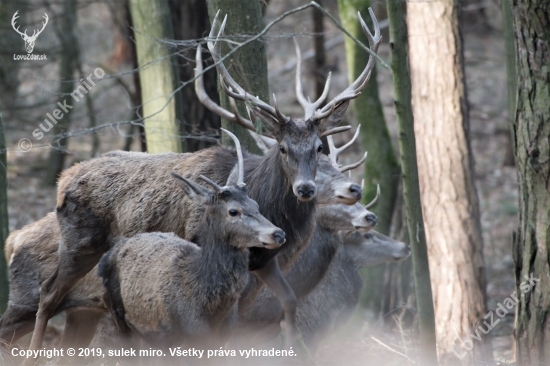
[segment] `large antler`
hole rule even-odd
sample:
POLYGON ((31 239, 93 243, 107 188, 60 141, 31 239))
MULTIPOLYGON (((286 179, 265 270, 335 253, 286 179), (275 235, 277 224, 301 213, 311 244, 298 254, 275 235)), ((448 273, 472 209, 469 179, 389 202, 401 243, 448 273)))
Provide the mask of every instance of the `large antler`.
POLYGON ((304 109, 305 113, 304 119, 306 120, 313 116, 316 110, 323 102, 326 98, 328 94, 331 78, 331 72, 329 72, 327 78, 324 89, 322 94, 316 101, 312 103, 309 99, 304 96, 303 91, 301 80, 301 52, 297 41, 294 39, 295 46, 297 58, 296 67, 296 95, 297 99, 300 104, 304 109))
MULTIPOLYGON (((369 79, 373 68, 375 64, 375 58, 371 55, 365 68, 359 77, 347 88, 321 109, 315 112, 312 118, 313 120, 318 121, 327 117, 334 111, 335 107, 344 102, 355 98, 359 95, 369 79)), ((380 34, 380 28, 374 13, 370 7, 369 11, 375 31, 374 37, 373 36, 358 11, 358 17, 364 32, 367 36, 370 49, 376 53, 382 38, 380 34)))
POLYGON ((226 119, 237 123, 243 127, 252 131, 255 131, 254 124, 249 120, 242 117, 238 112, 234 99, 230 98, 229 99, 233 112, 232 113, 221 107, 212 100, 207 94, 204 86, 202 58, 201 49, 198 45, 196 55, 195 82, 195 90, 198 97, 202 104, 210 110, 215 113, 226 119))
POLYGON ((251 103, 255 111, 265 118, 281 124, 287 123, 290 119, 279 111, 276 100, 274 95, 274 100, 275 108, 268 104, 246 92, 231 76, 221 60, 221 44, 219 41, 220 36, 223 36, 227 17, 226 15, 221 25, 217 36, 214 35, 218 24, 219 9, 212 23, 212 28, 209 36, 208 47, 217 66, 218 73, 220 74, 221 80, 221 84, 225 92, 231 97, 235 99, 251 103), (215 42, 209 41, 215 37, 215 42))
POLYGON ((329 147, 330 151, 328 155, 334 167, 338 169, 342 173, 352 169, 354 169, 360 165, 365 161, 367 156, 367 151, 364 155, 358 162, 344 166, 340 166, 338 162, 339 155, 353 144, 359 135, 360 129, 360 124, 357 128, 356 132, 352 139, 341 147, 337 149, 334 144, 333 135, 327 136, 327 140, 329 147))

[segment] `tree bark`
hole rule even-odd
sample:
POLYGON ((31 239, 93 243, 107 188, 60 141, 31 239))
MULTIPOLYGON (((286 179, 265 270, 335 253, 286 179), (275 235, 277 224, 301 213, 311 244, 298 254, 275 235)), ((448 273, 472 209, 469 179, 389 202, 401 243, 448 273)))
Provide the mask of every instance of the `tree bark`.
MULTIPOLYGON (((0 249, 1 253, 4 253, 4 244, 9 232, 8 209, 8 203, 7 190, 8 186, 7 167, 5 135, 2 120, 2 106, 0 102, 0 249)), ((8 273, 6 260, 4 254, 0 258, 0 313, 4 312, 7 306, 9 295, 8 273)))
POLYGON ((419 330, 419 364, 426 366, 434 366, 438 364, 437 358, 436 345, 434 311, 430 277, 430 268, 428 257, 420 193, 414 126, 415 126, 411 102, 411 83, 407 53, 408 49, 408 34, 406 24, 406 3, 399 1, 386 1, 389 22, 390 46, 392 55, 391 66, 393 76, 395 104, 399 130, 399 143, 407 224, 412 252, 413 272, 417 302, 419 330))
MULTIPOLYGON (((182 1, 170 0, 170 6, 174 28, 175 38, 181 40, 199 39, 208 35, 210 31, 210 21, 208 16, 207 5, 204 0, 194 0, 182 1)), ((214 135, 220 126, 220 117, 201 104, 196 95, 193 82, 182 89, 183 101, 183 133, 195 135, 207 134, 214 135)), ((194 78, 195 63, 187 61, 195 59, 195 49, 191 48, 186 51, 184 62, 179 64, 180 82, 186 82, 194 78)), ((219 103, 217 88, 216 70, 212 69, 205 72, 204 83, 207 93, 215 102, 219 103)), ((212 145, 209 141, 197 139, 187 139, 187 152, 194 152, 212 145)), ((203 58, 210 65, 210 58, 206 47, 203 47, 204 54, 203 58)))
MULTIPOLYGON (((326 58, 324 46, 325 41, 324 32, 324 26, 323 22, 324 16, 318 9, 312 7, 311 12, 312 12, 313 30, 315 36, 314 41, 315 57, 314 55, 315 67, 314 71, 316 100, 322 95, 325 84, 327 72, 326 58)), ((323 7, 322 1, 318 0, 317 3, 323 7)))
MULTIPOLYGON (((383 192, 375 208, 376 215, 378 216, 377 231, 389 236, 392 217, 394 212, 400 173, 400 168, 397 161, 386 124, 379 95, 376 68, 375 67, 365 88, 353 103, 356 119, 361 126, 361 138, 364 146, 368 152, 368 156, 365 166, 365 175, 364 203, 368 203, 375 197, 378 183, 383 192)), ((362 304, 377 314, 384 312, 383 305, 386 289, 382 287, 386 265, 380 265, 364 269, 361 273, 366 285, 362 295, 362 304)), ((363 43, 368 44, 367 38, 357 18, 358 11, 362 14, 368 26, 372 29, 372 22, 367 12, 371 1, 351 0, 338 0, 341 23, 349 32, 363 43)), ((351 83, 360 75, 368 61, 369 55, 347 36, 345 41, 348 70, 348 78, 351 83)))
MULTIPOLYGON (((78 43, 75 33, 76 23, 77 23, 76 0, 67 0, 63 6, 63 14, 61 18, 61 25, 58 34, 61 46, 62 53, 60 63, 60 84, 59 93, 62 99, 66 99, 75 90, 74 74, 79 56, 78 43)), ((53 127, 50 132, 53 136, 49 158, 48 168, 44 180, 44 184, 48 186, 55 186, 58 176, 63 171, 68 142, 68 138, 59 138, 58 136, 69 131, 71 120, 71 112, 64 115, 53 127)), ((43 120, 42 125, 51 128, 51 123, 43 120)))
MULTIPOLYGON (((482 251, 482 241, 477 194, 473 179, 473 159, 468 139, 469 121, 463 67, 462 42, 458 24, 459 3, 451 0, 433 2, 407 2, 407 21, 410 35, 409 50, 412 90, 413 113, 422 122, 415 125, 420 186, 428 246, 432 286, 434 294, 437 340, 442 363, 447 363, 445 354, 453 351, 454 347, 462 349, 463 341, 475 332, 476 322, 486 316, 485 285, 482 251)), ((481 342, 476 342, 476 357, 485 353, 488 340, 484 337, 481 342)), ((450 353, 451 361, 456 362, 455 353, 450 353)))
POLYGON ((550 261, 549 257, 550 239, 550 118, 550 24, 550 0, 514 0, 512 4, 516 44, 517 78, 517 109, 512 127, 519 187, 519 225, 513 241, 518 304, 516 311, 517 320, 516 329, 517 352, 516 359, 519 365, 533 365, 550 363, 550 295, 550 261), (539 280, 526 281, 531 277, 539 280))
POLYGON ((170 55, 171 49, 161 41, 174 38, 174 34, 167 0, 130 0, 130 10, 135 31, 136 45, 143 105, 142 109, 145 120, 145 130, 148 153, 181 152, 184 142, 179 138, 182 116, 181 93, 174 93, 178 85, 179 78, 177 69, 173 64, 173 56, 170 55))
MULTIPOLYGON (((269 103, 269 93, 267 73, 267 59, 265 47, 265 43, 259 39, 239 49, 223 62, 237 83, 247 91, 257 96, 265 102, 269 103)), ((262 0, 208 0, 208 10, 211 22, 219 8, 220 12, 220 22, 227 13, 227 21, 225 29, 225 37, 237 42, 243 42, 248 38, 258 33, 263 29, 262 14, 262 0)), ((243 147, 252 153, 262 154, 253 139, 245 129, 233 123, 222 119, 222 126, 231 131, 238 137, 243 147)), ((228 97, 218 84, 218 90, 220 98, 220 105, 227 110, 231 110, 228 97)), ((244 116, 248 116, 243 102, 237 102, 239 111, 244 116)), ((256 119, 255 124, 258 132, 262 131, 261 122, 256 119)), ((225 44, 222 48, 222 56, 228 52, 229 48, 225 44)), ((224 135, 223 142, 232 145, 231 139, 224 135)))

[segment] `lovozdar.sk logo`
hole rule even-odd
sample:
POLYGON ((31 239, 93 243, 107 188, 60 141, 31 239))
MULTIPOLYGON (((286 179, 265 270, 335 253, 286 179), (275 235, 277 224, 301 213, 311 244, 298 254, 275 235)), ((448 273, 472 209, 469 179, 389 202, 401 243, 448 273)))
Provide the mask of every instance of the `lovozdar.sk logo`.
POLYGON ((27 55, 14 55, 14 60, 45 60, 47 55, 31 55, 34 49, 36 40, 38 36, 42 33, 48 23, 49 19, 48 15, 45 13, 43 17, 42 28, 39 30, 35 29, 30 37, 27 33, 27 29, 23 32, 20 31, 18 25, 16 25, 16 22, 19 17, 17 10, 13 16, 11 22, 13 29, 19 34, 20 34, 25 43, 25 47, 27 55))

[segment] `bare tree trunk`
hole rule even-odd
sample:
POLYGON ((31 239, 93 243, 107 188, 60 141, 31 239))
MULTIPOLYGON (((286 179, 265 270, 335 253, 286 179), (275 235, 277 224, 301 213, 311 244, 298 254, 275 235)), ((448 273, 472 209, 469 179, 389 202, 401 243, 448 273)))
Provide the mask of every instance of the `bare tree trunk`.
MULTIPOLYGON (((327 73, 326 58, 324 46, 325 41, 323 20, 324 16, 317 8, 311 8, 313 23, 313 31, 315 35, 314 41, 315 57, 314 56, 315 66, 314 70, 315 76, 315 81, 316 99, 320 97, 323 92, 327 73)), ((317 3, 323 7, 322 1, 318 0, 317 3)))
POLYGON ((420 193, 414 127, 415 123, 412 111, 411 98, 411 83, 407 53, 408 49, 408 34, 406 24, 406 3, 399 1, 386 1, 387 7, 392 58, 391 65, 393 77, 396 114, 398 119, 400 156, 402 170, 404 195, 407 219, 407 224, 412 252, 413 272, 418 309, 420 359, 418 363, 424 366, 434 366, 438 364, 437 359, 433 300, 430 279, 430 266, 428 257, 420 193))
POLYGON ((141 95, 143 104, 142 109, 145 120, 145 129, 148 152, 152 153, 173 152, 181 152, 183 143, 180 138, 180 125, 182 118, 181 93, 175 93, 179 78, 177 69, 172 63, 173 59, 169 46, 161 42, 165 40, 174 38, 169 6, 166 0, 130 0, 130 10, 135 31, 138 64, 140 68, 141 95))
MULTIPOLYGON (((8 203, 7 190, 8 186, 7 167, 5 135, 2 120, 2 106, 0 102, 0 252, 4 254, 4 244, 9 232, 8 209, 8 203)), ((7 306, 9 295, 8 273, 6 260, 3 254, 0 259, 0 313, 4 312, 7 306)))
POLYGON ((515 0, 512 5, 516 43, 517 76, 517 109, 512 129, 518 175, 519 191, 519 226, 513 240, 518 304, 516 312, 517 318, 516 330, 517 350, 516 360, 520 366, 550 364, 550 358, 550 290, 550 261, 549 257, 550 239, 550 118, 550 32, 550 0, 515 0))
MULTIPOLYGON (((224 62, 235 81, 246 90, 256 95, 265 102, 269 102, 269 93, 267 73, 267 59, 264 41, 257 40, 237 51, 224 62)), ((262 0, 208 0, 208 10, 211 22, 219 8, 222 19, 226 13, 228 18, 225 30, 226 37, 238 42, 244 42, 247 38, 260 32, 263 28, 262 15, 262 0)), ((260 150, 253 139, 244 128, 222 119, 223 127, 234 132, 246 149, 254 153, 261 154, 260 150)), ((231 110, 227 96, 218 85, 221 106, 228 110, 231 110)), ((243 102, 237 102, 240 113, 244 116, 248 115, 243 102)), ((257 131, 261 132, 261 122, 257 119, 255 123, 257 131)), ((229 48, 225 46, 221 48, 223 56, 227 53, 229 48)), ((224 143, 231 144, 231 140, 224 136, 224 143)))
MULTIPOLYGON (((463 69, 462 42, 458 24, 458 2, 448 0, 434 2, 407 2, 407 21, 410 35, 409 50, 412 90, 413 114, 422 119, 415 126, 421 195, 428 243, 432 286, 434 295, 437 339, 442 363, 446 363, 445 353, 453 352, 455 346, 460 355, 464 354, 463 348, 470 350, 469 344, 463 347, 462 340, 471 340, 470 335, 476 331, 476 322, 484 317, 487 311, 485 299, 485 277, 483 268, 482 241, 478 200, 473 178, 473 159, 468 138, 469 127, 467 103, 463 69)), ((483 354, 489 341, 486 337, 474 345, 483 354)), ((455 353, 450 353, 451 361, 456 362, 455 353)))
MULTIPOLYGON (((197 0, 179 1, 171 0, 170 5, 175 37, 182 40, 199 39, 208 35, 210 28, 210 21, 208 17, 207 5, 204 0, 197 0)), ((205 134, 214 135, 220 126, 220 117, 205 107, 197 98, 193 82, 182 89, 183 98, 183 133, 196 135, 205 134)), ((195 49, 191 48, 185 52, 186 58, 185 63, 179 65, 180 77, 181 82, 186 82, 194 78, 195 63, 187 61, 195 59, 195 49)), ((216 73, 214 68, 205 73, 203 78, 207 93, 215 102, 219 104, 216 73)), ((193 152, 211 146, 211 142, 198 139, 187 139, 187 152, 193 152)), ((210 55, 205 53, 203 60, 210 60, 210 55)))
MULTIPOLYGON (((517 75, 515 55, 515 39, 513 25, 513 21, 511 5, 511 0, 501 0, 503 28, 506 55, 507 77, 508 112, 508 121, 512 124, 515 119, 516 109, 517 75)), ((505 166, 514 166, 514 154, 511 136, 509 134, 507 140, 506 153, 504 163, 505 166)))
MULTIPOLYGON (((383 192, 375 208, 378 219, 376 230, 388 236, 396 200, 400 171, 386 124, 379 96, 378 85, 375 66, 372 72, 370 80, 363 91, 356 99, 353 104, 357 120, 361 127, 361 134, 363 145, 368 152, 368 156, 365 166, 365 182, 364 199, 365 203, 370 202, 376 193, 378 183, 383 192)), ((384 296, 387 292, 383 286, 386 265, 378 265, 361 271, 366 284, 362 296, 362 303, 376 314, 385 313, 387 309, 383 309, 384 296)), ((369 44, 366 36, 357 20, 357 11, 364 15, 368 13, 370 1, 350 0, 338 0, 341 21, 344 27, 364 44, 369 44)), ((357 79, 368 60, 369 55, 347 36, 345 42, 348 67, 348 78, 352 81, 357 79)), ((364 16, 367 21, 367 25, 372 28, 370 17, 364 16)))
MULTIPOLYGON (((78 43, 75 33, 74 34, 77 21, 76 4, 76 0, 68 0, 64 2, 60 28, 57 33, 59 38, 62 52, 60 64, 60 85, 59 94, 62 99, 66 99, 75 90, 74 74, 79 56, 78 43)), ((52 124, 47 119, 41 123, 47 128, 51 128, 53 141, 50 153, 48 167, 44 181, 44 185, 55 186, 58 176, 63 171, 68 142, 68 138, 59 138, 58 136, 69 131, 71 120, 71 113, 69 112, 63 115, 52 128, 52 124)))

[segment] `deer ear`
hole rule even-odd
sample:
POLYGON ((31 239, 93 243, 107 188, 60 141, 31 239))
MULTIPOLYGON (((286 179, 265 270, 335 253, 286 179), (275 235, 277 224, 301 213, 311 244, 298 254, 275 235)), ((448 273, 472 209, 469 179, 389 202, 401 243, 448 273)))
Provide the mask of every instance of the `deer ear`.
POLYGON ((330 115, 321 121, 321 131, 323 132, 333 128, 339 125, 343 119, 349 105, 349 100, 346 100, 338 105, 330 115))
POLYGON ((187 195, 191 200, 203 202, 207 200, 212 196, 213 192, 206 188, 201 186, 198 184, 173 172, 171 174, 180 187, 184 190, 187 195))

